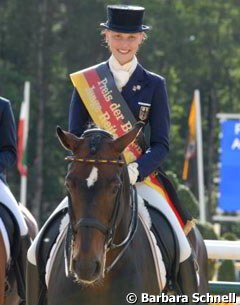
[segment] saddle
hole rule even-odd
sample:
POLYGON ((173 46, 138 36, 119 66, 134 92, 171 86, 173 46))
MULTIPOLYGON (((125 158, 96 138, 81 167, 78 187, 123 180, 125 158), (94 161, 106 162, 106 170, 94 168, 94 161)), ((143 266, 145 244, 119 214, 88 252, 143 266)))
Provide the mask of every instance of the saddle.
POLYGON ((151 230, 156 238, 157 244, 162 254, 163 261, 165 265, 166 271, 166 286, 165 290, 173 290, 177 281, 177 276, 179 269, 179 245, 177 237, 171 225, 165 215, 155 208, 151 206, 145 201, 145 205, 149 213, 151 220, 152 224, 151 226, 151 230))
POLYGON ((44 229, 40 234, 36 248, 36 253, 35 253, 37 265, 38 267, 38 272, 40 279, 41 284, 46 285, 45 279, 47 262, 50 256, 50 254, 54 244, 55 244, 60 232, 61 223, 66 214, 67 214, 68 208, 64 208, 56 213, 46 224, 44 229))
POLYGON ((5 228, 7 232, 8 238, 10 245, 10 253, 11 259, 7 267, 6 293, 10 293, 15 279, 16 279, 18 291, 19 296, 23 299, 25 299, 25 266, 22 265, 21 249, 22 245, 21 240, 22 242, 22 237, 21 237, 18 224, 12 212, 4 205, 0 203, 0 214, 5 228))

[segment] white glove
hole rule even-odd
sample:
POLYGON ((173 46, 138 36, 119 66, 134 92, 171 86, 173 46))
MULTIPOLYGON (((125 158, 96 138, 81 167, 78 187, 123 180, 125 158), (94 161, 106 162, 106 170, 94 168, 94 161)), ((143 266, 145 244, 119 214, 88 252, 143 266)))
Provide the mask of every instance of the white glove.
POLYGON ((128 167, 128 172, 129 176, 130 184, 133 185, 135 184, 139 175, 138 167, 138 163, 135 162, 133 163, 128 164, 127 169, 128 167))

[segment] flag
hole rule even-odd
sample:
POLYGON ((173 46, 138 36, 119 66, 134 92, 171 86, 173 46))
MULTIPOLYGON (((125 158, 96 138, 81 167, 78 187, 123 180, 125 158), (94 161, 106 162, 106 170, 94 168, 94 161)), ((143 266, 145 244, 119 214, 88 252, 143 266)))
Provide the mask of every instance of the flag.
POLYGON ((200 216, 200 220, 205 223, 206 219, 206 211, 204 191, 204 183, 203 160, 202 137, 201 115, 200 94, 199 90, 195 90, 193 98, 190 109, 188 120, 188 138, 186 150, 182 176, 183 180, 185 180, 192 191, 197 197, 199 202, 200 216))
POLYGON ((197 146, 196 139, 196 99, 194 94, 194 96, 191 105, 188 120, 188 136, 187 145, 185 153, 185 158, 184 162, 182 175, 182 179, 186 181, 189 180, 190 176, 190 165, 191 161, 195 161, 192 159, 196 158, 196 144, 197 146))
POLYGON ((27 142, 28 138, 29 122, 29 100, 30 84, 29 82, 25 82, 24 91, 24 98, 21 105, 20 114, 18 125, 18 148, 17 146, 18 159, 17 166, 21 176, 27 176, 27 142))

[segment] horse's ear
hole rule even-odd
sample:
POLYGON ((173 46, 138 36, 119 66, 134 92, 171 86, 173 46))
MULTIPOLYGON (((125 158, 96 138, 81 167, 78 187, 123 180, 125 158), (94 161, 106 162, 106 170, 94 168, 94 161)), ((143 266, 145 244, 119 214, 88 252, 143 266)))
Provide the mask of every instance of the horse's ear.
POLYGON ((74 151, 77 147, 79 145, 80 139, 78 137, 71 133, 63 130, 61 127, 57 126, 56 130, 57 136, 60 142, 65 149, 68 150, 74 151))
POLYGON ((118 138, 113 141, 114 148, 117 152, 122 153, 125 148, 132 142, 134 141, 134 140, 137 136, 140 131, 144 126, 145 125, 144 122, 138 121, 131 130, 124 135, 118 138))

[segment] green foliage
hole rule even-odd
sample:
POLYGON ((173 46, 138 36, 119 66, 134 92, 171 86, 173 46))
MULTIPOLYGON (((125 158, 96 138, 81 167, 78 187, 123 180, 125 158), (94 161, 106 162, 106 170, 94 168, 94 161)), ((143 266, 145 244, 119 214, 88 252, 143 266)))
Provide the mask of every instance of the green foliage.
MULTIPOLYGON (((236 280, 235 273, 235 268, 234 261, 230 260, 223 260, 220 264, 218 270, 218 280, 221 281, 234 281, 236 280)), ((222 235, 222 239, 232 241, 237 241, 238 239, 236 235, 234 233, 230 232, 226 232, 222 235)))
POLYGON ((179 180, 176 174, 177 173, 175 173, 171 171, 167 171, 166 173, 169 179, 173 185, 176 190, 178 190, 179 186, 179 180))
POLYGON ((227 281, 234 282, 236 280, 235 275, 235 271, 234 262, 231 260, 223 260, 219 267, 218 272, 218 281, 227 281))
POLYGON ((223 236, 226 233, 230 232, 236 235, 238 240, 239 238, 240 240, 240 223, 238 222, 225 222, 221 224, 221 228, 223 236))
POLYGON ((184 206, 185 208, 189 210, 191 214, 194 218, 198 218, 199 216, 199 206, 197 201, 195 197, 188 187, 184 185, 180 185, 178 189, 178 195, 180 200, 184 206))
POLYGON ((238 239, 236 235, 237 234, 235 234, 231 232, 227 232, 222 235, 222 239, 232 241, 237 241, 238 239))
POLYGON ((213 228, 213 225, 211 223, 207 223, 203 224, 199 222, 198 224, 197 222, 197 226, 204 239, 208 239, 217 240, 218 238, 218 237, 213 228))
POLYGON ((174 172, 170 171, 166 171, 167 175, 176 190, 181 203, 190 213, 194 218, 198 218, 199 216, 199 209, 197 199, 188 187, 180 183, 180 182, 177 176, 174 172))

